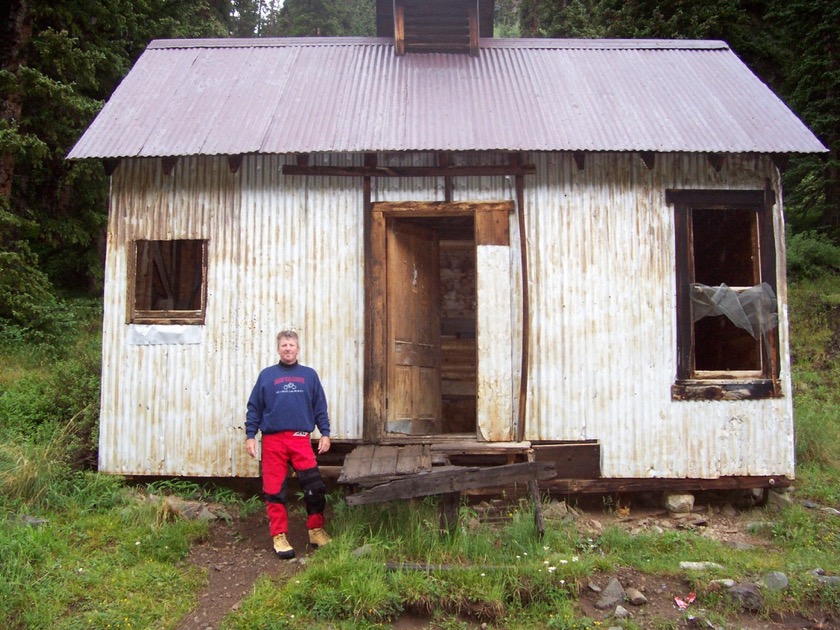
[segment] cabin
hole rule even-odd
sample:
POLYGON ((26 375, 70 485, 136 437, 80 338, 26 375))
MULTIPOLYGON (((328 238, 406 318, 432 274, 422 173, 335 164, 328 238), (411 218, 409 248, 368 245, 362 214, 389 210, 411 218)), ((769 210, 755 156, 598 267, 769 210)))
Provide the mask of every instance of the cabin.
POLYGON ((111 180, 105 275, 99 468, 124 475, 255 477, 260 470, 244 449, 245 404, 259 369, 277 360, 275 334, 290 327, 301 334, 301 362, 317 368, 327 393, 332 424, 334 466, 357 446, 421 445, 434 455, 489 464, 520 461, 525 455, 557 465, 552 485, 562 492, 763 487, 788 484, 794 475, 794 440, 781 173, 790 154, 827 152, 823 145, 782 101, 721 41, 493 39, 491 0, 379 1, 378 37, 153 40, 68 156, 102 161, 111 180))

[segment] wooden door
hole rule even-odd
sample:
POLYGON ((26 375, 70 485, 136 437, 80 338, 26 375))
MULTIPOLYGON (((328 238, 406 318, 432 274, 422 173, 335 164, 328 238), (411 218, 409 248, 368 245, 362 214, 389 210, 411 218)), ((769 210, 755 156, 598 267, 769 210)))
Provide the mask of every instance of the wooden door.
POLYGON ((388 223, 387 246, 387 342, 386 432, 416 435, 436 434, 441 432, 440 341, 440 281, 438 236, 434 230, 392 218, 388 223))

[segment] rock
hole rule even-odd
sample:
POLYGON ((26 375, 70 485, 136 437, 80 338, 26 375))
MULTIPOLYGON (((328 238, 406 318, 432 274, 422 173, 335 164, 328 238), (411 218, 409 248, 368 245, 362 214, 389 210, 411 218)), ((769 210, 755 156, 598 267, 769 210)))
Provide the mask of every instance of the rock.
POLYGON ((615 608, 614 615, 615 617, 620 619, 632 617, 633 615, 626 609, 623 606, 619 605, 615 608))
POLYGON ((216 515, 207 508, 202 502, 185 500, 171 496, 167 496, 164 502, 165 509, 178 516, 187 520, 216 520, 216 515))
POLYGON ((816 576, 822 576, 826 575, 826 571, 823 569, 818 567, 809 572, 816 576))
POLYGON ((776 509, 780 509, 793 504, 793 501, 789 493, 784 492, 780 492, 776 490, 769 490, 767 498, 768 505, 776 509))
POLYGON ((730 503, 727 503, 722 506, 721 510, 721 514, 726 517, 731 518, 737 517, 739 513, 737 509, 730 503))
POLYGON ((747 543, 740 542, 734 541, 725 541, 723 544, 728 547, 737 550, 741 550, 746 551, 754 549, 754 545, 747 543))
POLYGON ((49 520, 31 516, 24 513, 19 519, 20 524, 26 527, 40 527, 45 525, 49 523, 49 520))
POLYGON ((603 591, 599 600, 595 603, 595 607, 600 610, 606 610, 612 608, 625 600, 625 592, 623 587, 619 581, 615 578, 611 578, 605 589, 603 591))
POLYGON ((784 573, 777 571, 773 571, 764 575, 761 581, 762 586, 768 590, 773 591, 778 591, 785 590, 789 585, 789 581, 787 577, 784 573))
POLYGON ((817 582, 822 585, 832 589, 840 589, 840 577, 836 576, 823 576, 825 575, 817 577, 817 582))
POLYGON ((740 583, 728 589, 727 593, 740 604, 743 609, 755 612, 760 610, 763 606, 764 602, 764 598, 759 588, 756 584, 748 583, 740 583))
POLYGON ((692 511, 694 504, 694 496, 690 494, 666 494, 664 498, 664 506, 669 512, 676 513, 689 513, 692 511))
POLYGON ((589 519, 588 524, 591 530, 600 535, 603 531, 603 527, 602 523, 595 519, 589 519))
POLYGON ((640 606, 646 604, 648 600, 640 591, 634 588, 630 587, 625 590, 625 594, 627 598, 630 603, 636 606, 640 606))
POLYGON ((355 558, 359 558, 368 555, 372 553, 373 549, 372 545, 368 544, 364 544, 351 552, 351 555, 355 558))
POLYGON ((840 516, 840 510, 831 507, 825 506, 826 507, 821 507, 820 510, 821 511, 825 512, 834 516, 840 516))
POLYGON ((601 593, 603 589, 599 586, 593 582, 589 581, 588 586, 589 590, 596 593, 601 593))
POLYGON ((727 589, 732 587, 737 583, 731 579, 716 579, 710 581, 710 586, 718 589, 723 588, 727 589))
POLYGON ((749 496, 753 503, 758 505, 763 504, 766 499, 766 490, 763 488, 754 488, 749 491, 749 496))
POLYGON ((717 563, 705 561, 701 562, 683 561, 679 565, 681 569, 688 570, 705 571, 715 569, 724 570, 723 566, 717 563))
POLYGON ((550 520, 563 520, 569 513, 568 507, 565 501, 551 501, 548 505, 544 505, 543 510, 543 518, 550 520))
POLYGON ((232 522, 233 518, 227 510, 220 506, 214 508, 213 512, 217 518, 224 520, 228 524, 232 522))

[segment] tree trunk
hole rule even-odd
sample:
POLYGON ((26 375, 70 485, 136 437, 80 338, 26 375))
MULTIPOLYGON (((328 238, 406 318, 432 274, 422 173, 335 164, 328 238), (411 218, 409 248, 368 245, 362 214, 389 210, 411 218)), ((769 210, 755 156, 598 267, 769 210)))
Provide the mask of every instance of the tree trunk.
MULTIPOLYGON (((0 33, 0 68, 17 77, 19 69, 24 62, 24 50, 32 34, 29 18, 29 4, 27 0, 10 0, 4 3, 0 19, 2 26, 0 33)), ((16 85, 0 98, 0 119, 4 126, 14 126, 21 118, 21 97, 19 89, 16 85)), ((15 158, 13 149, 0 153, 0 195, 10 199, 15 158)))

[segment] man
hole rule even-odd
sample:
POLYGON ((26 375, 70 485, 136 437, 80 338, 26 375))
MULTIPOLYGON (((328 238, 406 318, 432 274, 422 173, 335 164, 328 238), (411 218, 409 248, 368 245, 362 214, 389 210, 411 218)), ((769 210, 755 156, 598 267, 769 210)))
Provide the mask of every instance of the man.
POLYGON ((288 522, 286 507, 286 476, 289 463, 297 473, 307 510, 307 524, 310 544, 315 548, 328 544, 331 540, 324 530, 325 486, 320 474, 310 440, 310 434, 317 425, 321 435, 318 446, 318 454, 325 453, 330 449, 330 426, 325 395, 318 375, 314 369, 298 364, 299 340, 296 332, 286 330, 277 334, 277 346, 280 362, 261 371, 248 401, 246 419, 246 450, 251 457, 256 457, 256 434, 258 430, 262 433, 262 480, 268 518, 275 553, 282 559, 293 559, 296 553, 287 540, 288 522))

